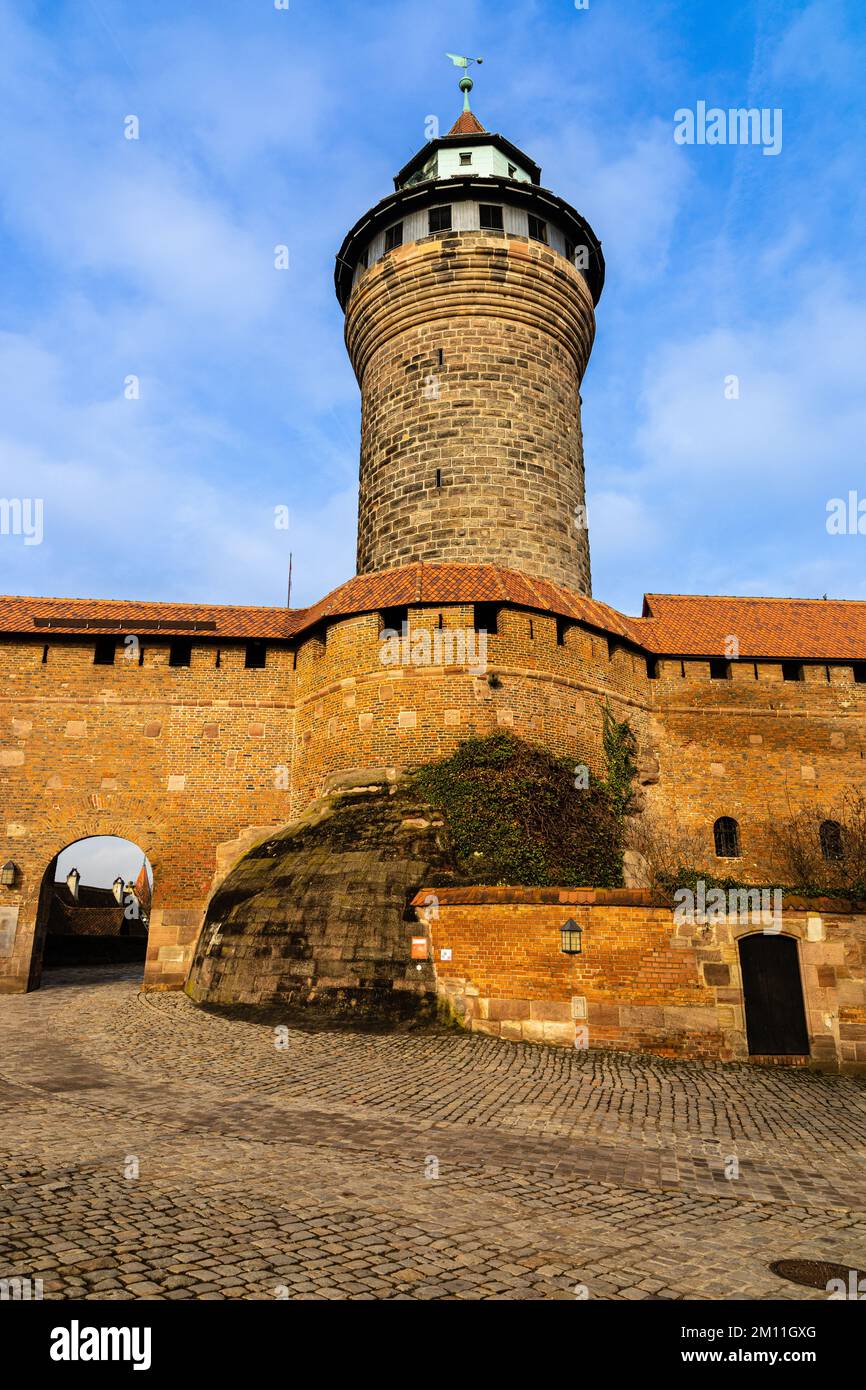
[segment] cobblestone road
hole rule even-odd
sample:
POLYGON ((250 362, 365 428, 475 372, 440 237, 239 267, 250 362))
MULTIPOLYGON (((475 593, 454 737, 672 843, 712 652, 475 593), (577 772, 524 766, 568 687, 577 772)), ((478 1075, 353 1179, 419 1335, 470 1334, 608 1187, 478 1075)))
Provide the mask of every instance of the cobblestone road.
POLYGON ((704 1066, 552 1049, 467 1035, 288 1030, 285 1049, 276 1048, 273 1027, 202 1013, 181 995, 139 995, 134 971, 115 969, 49 972, 39 993, 0 998, 0 1109, 1 1117, 0 1276, 43 1278, 45 1298, 493 1298, 572 1299, 582 1283, 590 1298, 815 1299, 825 1295, 785 1283, 767 1269, 773 1259, 805 1255, 866 1268, 866 1086, 852 1079, 734 1066, 704 1066), (724 1177, 730 1155, 738 1158, 739 1178, 724 1177))

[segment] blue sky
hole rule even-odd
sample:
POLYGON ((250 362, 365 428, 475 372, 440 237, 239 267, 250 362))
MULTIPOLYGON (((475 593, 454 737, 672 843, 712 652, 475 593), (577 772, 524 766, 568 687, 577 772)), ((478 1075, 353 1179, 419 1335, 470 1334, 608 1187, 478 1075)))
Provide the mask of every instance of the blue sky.
POLYGON ((309 603, 353 573, 360 404, 332 286, 333 257, 348 226, 392 187, 391 176, 422 143, 429 114, 448 128, 461 102, 446 50, 483 55, 472 103, 489 130, 499 130, 543 165, 543 181, 578 207, 602 239, 608 264, 595 350, 582 390, 595 596, 636 613, 644 590, 866 597, 865 536, 828 536, 826 501, 866 487, 866 278, 864 274, 866 13, 860 0, 745 0, 731 3, 594 0, 579 12, 571 0, 353 4, 345 0, 291 0, 288 12, 265 0, 0 0, 0 497, 44 497, 44 543, 0 535, 0 591, 18 593, 282 604, 288 549, 294 550, 295 603, 309 603), (676 145, 673 112, 698 103, 783 109, 783 150, 774 158, 753 147, 676 145), (290 507, 291 531, 274 530, 274 507, 290 507), (290 270, 274 270, 273 247, 289 246, 290 270), (124 117, 139 117, 140 140, 124 139, 124 117), (139 376, 140 400, 125 400, 124 379, 139 376), (739 400, 725 399, 724 379, 739 376, 739 400))

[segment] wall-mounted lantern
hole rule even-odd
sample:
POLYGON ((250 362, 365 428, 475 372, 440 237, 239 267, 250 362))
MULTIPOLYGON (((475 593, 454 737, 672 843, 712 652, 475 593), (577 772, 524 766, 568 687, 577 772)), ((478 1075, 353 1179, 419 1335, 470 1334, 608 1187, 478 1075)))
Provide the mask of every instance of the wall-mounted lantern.
POLYGON ((0 870, 0 884, 5 887, 13 888, 16 884, 19 872, 18 867, 13 861, 9 861, 4 864, 0 870))
POLYGON ((560 929, 562 953, 573 955, 582 954, 582 928, 571 917, 560 929))

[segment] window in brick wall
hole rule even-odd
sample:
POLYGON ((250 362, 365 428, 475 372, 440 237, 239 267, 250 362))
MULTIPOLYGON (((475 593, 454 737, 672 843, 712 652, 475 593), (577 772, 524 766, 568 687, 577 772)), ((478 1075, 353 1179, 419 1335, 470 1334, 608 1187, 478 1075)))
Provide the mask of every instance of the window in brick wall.
POLYGON ((546 244, 548 239, 547 229, 547 225, 545 221, 530 214, 528 217, 528 230, 529 238, 546 244))
POLYGON ((710 677, 715 680, 727 680, 731 678, 731 662, 724 658, 712 658, 709 663, 710 673, 710 677))
POLYGON ((96 637, 94 649, 94 665, 111 665, 115 664, 116 646, 116 638, 108 636, 96 637))
POLYGON ((394 606, 381 610, 381 631, 395 632, 399 635, 403 634, 405 627, 408 632, 409 606, 394 606))
POLYGON ((802 664, 796 662, 788 661, 782 663, 782 670, 783 680, 788 681, 802 681, 804 677, 802 664))
POLYGON ((855 683, 866 683, 866 662, 855 662, 853 665, 853 676, 855 683))
POLYGON ((575 625, 566 618, 562 616, 557 616, 556 621, 556 635, 557 645, 561 646, 566 644, 566 638, 568 631, 575 625))
POLYGON ((403 223, 401 221, 388 228, 385 234, 385 252, 390 251, 402 245, 403 239, 403 223))
POLYGON ((47 664, 48 658, 48 653, 49 649, 48 645, 44 645, 42 655, 42 664, 47 664))
POLYGON ((715 853, 717 857, 736 858, 740 856, 740 850, 739 829, 737 821, 730 817, 724 816, 717 819, 714 825, 714 833, 715 853))
POLYGON ((842 860, 844 855, 843 836, 841 824, 833 820, 826 820, 821 823, 819 830, 820 844, 823 858, 828 862, 834 862, 842 860))
POLYGON ((265 669, 267 662, 267 644, 263 640, 255 639, 247 642, 245 649, 245 669, 265 669))
POLYGON ((440 489, 442 485, 442 475, 441 468, 437 468, 435 474, 435 485, 437 489, 440 489))
POLYGON ((444 205, 430 209, 428 216, 429 233, 434 233, 446 230, 450 230, 452 225, 452 212, 451 205, 444 205))
POLYGON ((659 679, 658 659, 654 657, 646 657, 646 665, 647 677, 650 679, 659 679))
POLYGON ((217 648, 215 654, 215 667, 220 669, 221 665, 221 649, 217 648))
POLYGON ((176 638, 171 641, 169 651, 169 667, 189 667, 191 663, 191 656, 192 646, 191 639, 185 638, 176 638))
POLYGON ((485 631, 490 635, 497 635, 498 628, 499 605, 488 602, 479 602, 474 605, 474 627, 476 631, 485 631))
POLYGON ((503 230, 503 208, 497 205, 480 204, 480 226, 483 229, 498 230, 503 230))

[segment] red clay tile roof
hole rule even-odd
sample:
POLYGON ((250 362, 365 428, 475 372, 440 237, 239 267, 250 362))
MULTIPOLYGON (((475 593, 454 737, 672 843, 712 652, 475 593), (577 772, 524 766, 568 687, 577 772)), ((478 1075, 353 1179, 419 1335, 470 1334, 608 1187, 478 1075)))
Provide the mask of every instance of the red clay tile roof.
POLYGON ((724 656, 727 638, 737 637, 741 658, 839 661, 866 660, 866 601, 772 599, 713 596, 646 595, 642 618, 625 616, 602 602, 578 594, 561 585, 489 564, 413 564, 356 576, 307 609, 217 606, 134 601, 0 597, 0 633, 28 634, 45 640, 65 635, 128 633, 164 642, 172 635, 198 636, 203 639, 287 641, 328 619, 390 607, 490 601, 520 606, 571 618, 659 656, 724 656))
POLYGON ((733 635, 738 641, 740 658, 754 658, 840 660, 866 660, 866 602, 854 600, 646 594, 644 601, 644 617, 640 621, 646 633, 644 642, 653 652, 677 655, 726 655, 726 644, 733 635))
POLYGON ((462 111, 457 120, 447 134, 449 136, 484 134, 488 133, 472 111, 462 111))

